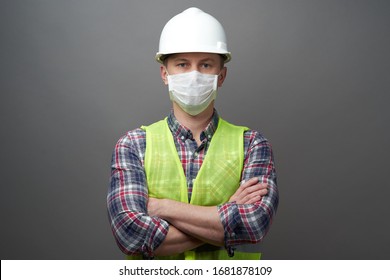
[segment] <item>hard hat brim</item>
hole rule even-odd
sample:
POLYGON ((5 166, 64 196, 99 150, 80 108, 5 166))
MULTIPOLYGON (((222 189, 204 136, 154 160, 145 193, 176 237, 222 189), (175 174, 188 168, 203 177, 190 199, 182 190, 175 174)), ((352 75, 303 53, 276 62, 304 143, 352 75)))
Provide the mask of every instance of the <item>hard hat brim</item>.
MULTIPOLYGON (((157 52, 155 56, 156 61, 161 64, 163 64, 165 59, 170 55, 174 54, 176 53, 163 53, 157 52)), ((209 52, 207 53, 213 53, 218 54, 224 57, 224 63, 228 63, 231 59, 231 53, 229 52, 225 53, 209 52)), ((200 51, 193 51, 195 53, 200 51)), ((186 52, 184 53, 188 53, 190 52, 186 52)))

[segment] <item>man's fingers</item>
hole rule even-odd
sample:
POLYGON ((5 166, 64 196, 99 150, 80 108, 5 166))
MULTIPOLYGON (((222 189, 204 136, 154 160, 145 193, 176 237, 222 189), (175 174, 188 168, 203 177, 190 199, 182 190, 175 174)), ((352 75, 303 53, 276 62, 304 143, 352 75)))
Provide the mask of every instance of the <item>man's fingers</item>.
POLYGON ((244 203, 241 204, 253 204, 261 200, 262 197, 260 196, 256 196, 258 197, 254 197, 248 200, 244 203))
POLYGON ((259 190, 266 190, 268 189, 268 185, 264 183, 259 183, 261 184, 256 184, 242 189, 241 192, 244 195, 250 195, 250 194, 259 190))
POLYGON ((266 183, 260 183, 258 184, 257 184, 260 190, 261 189, 268 189, 268 184, 266 183))
POLYGON ((245 188, 249 187, 258 183, 259 181, 258 177, 254 177, 241 184, 240 188, 245 188))
POLYGON ((258 183, 260 184, 251 185, 247 185, 245 186, 237 193, 232 198, 236 203, 241 204, 247 204, 254 203, 260 200, 264 196, 268 193, 268 185, 263 183, 258 183))
POLYGON ((250 194, 251 195, 246 196, 244 200, 243 199, 243 204, 249 204, 254 203, 261 200, 268 192, 268 190, 266 189, 261 189, 257 191, 250 194))
POLYGON ((261 200, 262 196, 265 196, 268 192, 268 185, 265 183, 260 183, 258 177, 254 177, 242 183, 240 187, 237 190, 235 194, 231 197, 229 201, 234 201, 239 204, 247 204, 254 203, 260 200, 261 200))

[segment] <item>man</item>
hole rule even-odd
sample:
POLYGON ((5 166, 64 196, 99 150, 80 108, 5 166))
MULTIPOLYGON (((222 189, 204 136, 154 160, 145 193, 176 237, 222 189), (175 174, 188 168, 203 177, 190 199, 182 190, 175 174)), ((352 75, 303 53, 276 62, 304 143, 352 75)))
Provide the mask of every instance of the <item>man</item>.
POLYGON ((260 259, 260 252, 243 252, 239 245, 259 243, 267 233, 278 204, 278 194, 271 147, 266 139, 258 132, 245 127, 235 126, 221 119, 214 107, 217 90, 224 82, 227 72, 225 65, 232 56, 227 50, 225 33, 220 23, 213 17, 196 8, 190 8, 172 18, 165 26, 160 37, 160 46, 156 58, 161 64, 160 71, 163 82, 168 86, 170 98, 173 102, 173 109, 167 118, 151 125, 130 131, 118 141, 113 154, 112 164, 111 183, 107 199, 109 215, 112 230, 119 247, 131 259, 149 258, 168 259, 260 259))

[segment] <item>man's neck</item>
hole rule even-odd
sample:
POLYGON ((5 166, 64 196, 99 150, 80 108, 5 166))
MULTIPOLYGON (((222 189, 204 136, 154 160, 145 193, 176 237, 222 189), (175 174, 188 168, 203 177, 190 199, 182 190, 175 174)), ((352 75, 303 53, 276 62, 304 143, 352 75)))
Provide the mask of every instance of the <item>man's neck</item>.
POLYGON ((182 125, 188 128, 192 133, 199 146, 201 142, 200 139, 200 134, 204 131, 208 124, 209 124, 214 112, 214 110, 213 101, 206 110, 195 116, 190 115, 182 110, 175 102, 173 105, 173 109, 175 117, 179 122, 182 125))

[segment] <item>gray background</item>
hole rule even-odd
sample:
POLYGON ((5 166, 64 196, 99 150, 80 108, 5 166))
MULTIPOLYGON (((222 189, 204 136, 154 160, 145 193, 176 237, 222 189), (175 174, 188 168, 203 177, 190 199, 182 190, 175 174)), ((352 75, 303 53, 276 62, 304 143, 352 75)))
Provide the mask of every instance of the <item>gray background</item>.
POLYGON ((390 149, 389 114, 390 34, 390 2, 375 0, 296 0, 199 1, 51 0, 0 0, 0 75, 1 223, 0 254, 2 259, 122 259, 123 255, 116 246, 108 225, 105 200, 110 170, 111 153, 116 142, 126 131, 163 118, 171 107, 166 89, 159 77, 159 65, 153 61, 162 27, 172 16, 191 6, 196 6, 214 15, 225 27, 233 59, 228 65, 228 77, 215 102, 221 116, 234 123, 247 125, 262 132, 273 144, 280 188, 280 206, 272 227, 263 244, 264 259, 388 259, 390 254, 389 185, 388 181, 390 149))

